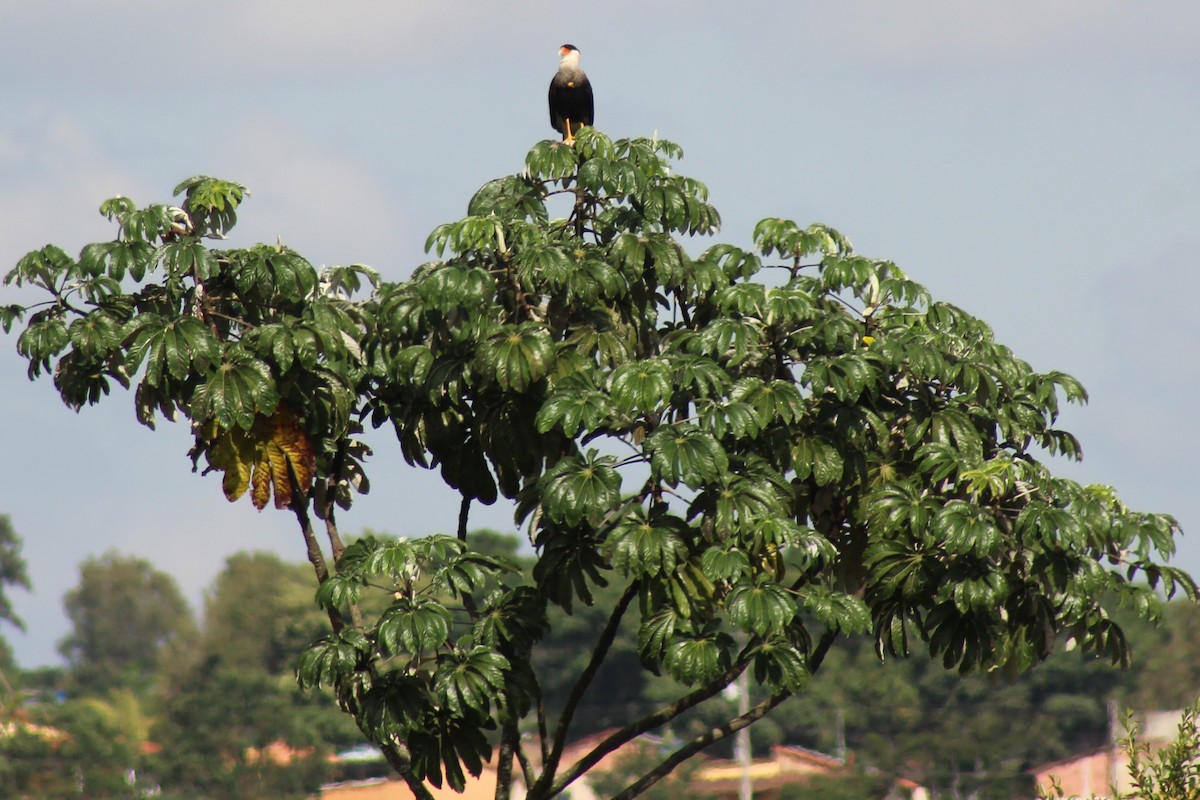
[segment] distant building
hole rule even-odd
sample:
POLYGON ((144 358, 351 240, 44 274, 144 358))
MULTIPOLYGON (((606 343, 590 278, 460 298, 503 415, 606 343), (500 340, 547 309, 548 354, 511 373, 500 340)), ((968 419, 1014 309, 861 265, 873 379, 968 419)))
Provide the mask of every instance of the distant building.
MULTIPOLYGON (((1067 797, 1113 797, 1113 789, 1120 793, 1129 793, 1133 788, 1128 771, 1129 759, 1117 744, 1111 744, 1064 759, 1035 767, 1032 771, 1038 790, 1047 790, 1057 782, 1067 797)), ((1184 712, 1177 710, 1146 712, 1136 717, 1138 742, 1154 752, 1175 739, 1184 712)))
MULTIPOLYGON (((845 772, 847 765, 842 759, 797 746, 775 746, 767 758, 753 760, 748 767, 755 800, 772 800, 784 786, 801 784, 815 777, 834 777, 845 772)), ((563 800, 604 800, 594 781, 599 775, 624 769, 637 771, 639 761, 650 755, 654 762, 673 750, 656 737, 641 735, 606 755, 586 774, 571 784, 562 794, 563 800)), ((743 768, 738 762, 697 757, 687 788, 687 795, 706 800, 737 800, 743 768)), ((319 800, 415 800, 406 783, 393 777, 376 776, 345 780, 321 787, 319 800)), ((446 787, 430 790, 437 800, 481 800, 495 797, 496 771, 489 763, 478 778, 468 776, 464 793, 458 794, 446 787)), ((377 764, 383 760, 377 751, 367 747, 338 755, 345 775, 364 776, 364 765, 377 764)), ((564 767, 579 761, 615 731, 607 730, 574 742, 564 748, 561 763, 564 767)), ((894 782, 885 800, 928 800, 928 790, 914 782, 901 779, 894 782)), ((527 793, 519 778, 512 792, 512 800, 521 800, 527 793)))

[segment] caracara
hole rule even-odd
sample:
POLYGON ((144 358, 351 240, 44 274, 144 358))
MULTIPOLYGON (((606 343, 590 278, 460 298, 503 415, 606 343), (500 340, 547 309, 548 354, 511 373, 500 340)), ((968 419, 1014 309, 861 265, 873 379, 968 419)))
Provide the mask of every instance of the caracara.
POLYGON ((573 44, 563 44, 559 51, 561 56, 558 71, 552 80, 549 89, 549 113, 552 127, 563 136, 563 141, 570 145, 574 142, 574 137, 581 127, 593 125, 594 113, 592 87, 586 75, 580 67, 580 52, 573 44))

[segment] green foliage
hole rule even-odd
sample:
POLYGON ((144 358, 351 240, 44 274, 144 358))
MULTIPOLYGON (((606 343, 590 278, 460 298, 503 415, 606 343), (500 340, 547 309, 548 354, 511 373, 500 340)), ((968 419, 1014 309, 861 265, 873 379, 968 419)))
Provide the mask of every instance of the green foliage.
MULTIPOLYGON (((865 258, 831 227, 767 218, 753 230, 753 251, 718 242, 694 254, 683 239, 714 234, 721 220, 701 183, 675 171, 679 147, 658 139, 611 139, 588 127, 573 146, 543 141, 528 153, 524 173, 488 182, 470 199, 467 218, 437 227, 426 244, 436 257, 403 282, 385 282, 363 267, 317 269, 284 245, 218 249, 201 240, 225 235, 245 194, 238 185, 201 177, 181 183, 182 206, 138 206, 120 197, 101 208, 119 227, 114 241, 86 246, 77 261, 52 245, 25 256, 5 280, 47 291, 44 306, 5 311, 4 325, 29 316, 17 343, 34 377, 49 370, 64 401, 75 409, 98 401, 114 382, 134 388, 138 419, 151 426, 159 414, 192 422, 195 464, 222 471, 230 500, 249 487, 259 508, 270 496, 297 515, 332 628, 299 662, 301 684, 329 688, 397 768, 433 785, 460 788, 500 743, 520 760, 520 725, 547 730, 546 765, 529 790, 535 800, 557 795, 589 764, 558 764, 572 718, 623 624, 636 625, 637 655, 646 671, 676 680, 680 696, 650 728, 690 711, 751 667, 771 705, 806 685, 836 637, 868 635, 883 658, 926 651, 951 671, 1016 674, 1046 659, 1059 635, 1118 664, 1128 661, 1126 637, 1101 601, 1108 597, 1150 619, 1161 611, 1156 588, 1196 596, 1192 578, 1160 563, 1173 553, 1174 519, 1130 511, 1108 487, 1084 487, 1051 472, 1046 455, 1080 456, 1079 442, 1057 426, 1060 400, 1083 402, 1083 387, 1060 372, 1039 373, 994 339, 986 323, 930 295, 891 262, 865 258), (369 536, 344 549, 332 514, 367 488, 363 423, 391 426, 409 463, 434 469, 470 503, 511 500, 538 554, 528 571, 471 548, 462 515, 458 536, 386 542, 369 536), (545 717, 533 654, 553 612, 586 609, 611 585, 620 591, 555 726, 545 717), (335 570, 328 570, 310 527, 309 510, 326 520, 335 570)), ((640 732, 631 720, 617 740, 640 732)))
POLYGON ((113 800, 134 797, 151 788, 150 784, 137 779, 141 758, 135 743, 97 709, 81 702, 69 702, 60 705, 41 707, 25 718, 9 722, 12 728, 1 737, 0 782, 7 798, 66 798, 83 796, 100 800, 113 800))
POLYGON ((27 590, 31 588, 24 559, 20 554, 22 541, 13 528, 10 518, 6 515, 0 515, 0 620, 8 622, 23 630, 25 625, 13 609, 11 601, 5 592, 5 588, 14 587, 23 588, 27 590))
POLYGON ((208 655, 177 670, 163 700, 162 720, 155 730, 155 740, 161 747, 148 766, 169 796, 193 798, 234 798, 242 800, 309 797, 330 773, 324 758, 328 752, 308 716, 298 712, 303 703, 289 682, 255 670, 220 664, 219 660, 208 655))

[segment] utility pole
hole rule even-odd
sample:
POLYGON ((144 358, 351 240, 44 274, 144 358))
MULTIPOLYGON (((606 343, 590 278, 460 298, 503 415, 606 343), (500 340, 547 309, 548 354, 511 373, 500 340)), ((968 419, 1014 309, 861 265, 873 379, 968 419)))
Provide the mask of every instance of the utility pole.
MULTIPOLYGON (((735 757, 741 769, 738 800, 752 800, 753 794, 752 783, 750 771, 752 757, 749 725, 737 731, 735 741, 735 757)), ((745 716, 749 711, 749 669, 744 669, 737 679, 738 711, 739 716, 745 716)))

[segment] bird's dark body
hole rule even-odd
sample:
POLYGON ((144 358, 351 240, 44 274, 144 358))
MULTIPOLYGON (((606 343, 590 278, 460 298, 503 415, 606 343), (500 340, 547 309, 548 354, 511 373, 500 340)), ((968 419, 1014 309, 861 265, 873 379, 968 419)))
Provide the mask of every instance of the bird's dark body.
POLYGON ((594 106, 592 86, 585 73, 580 69, 560 66, 549 87, 549 109, 551 126, 566 139, 571 139, 583 125, 592 126, 594 119, 594 106), (568 120, 571 130, 567 130, 568 120))

